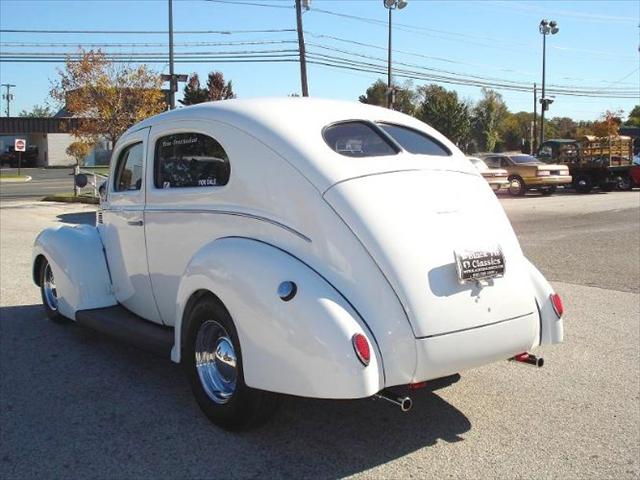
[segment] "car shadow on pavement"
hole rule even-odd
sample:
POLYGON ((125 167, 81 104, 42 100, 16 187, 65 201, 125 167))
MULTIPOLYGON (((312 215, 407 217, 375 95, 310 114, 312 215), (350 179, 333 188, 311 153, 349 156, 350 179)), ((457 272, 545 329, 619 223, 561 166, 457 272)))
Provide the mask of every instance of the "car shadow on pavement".
MULTIPOLYGON (((0 422, 3 432, 3 446, 0 455, 0 477, 5 478, 48 476, 119 478, 149 477, 160 478, 243 478, 250 477, 335 478, 362 472, 442 441, 459 442, 472 425, 463 413, 427 389, 415 392, 413 409, 407 414, 381 400, 328 401, 285 397, 277 414, 265 425, 250 432, 230 433, 216 428, 200 413, 179 366, 169 361, 119 343, 69 322, 61 325, 48 321, 40 305, 0 307, 0 422)), ((429 465, 415 464, 415 476, 428 475, 429 465)))
POLYGON ((84 224, 94 226, 96 225, 96 211, 88 211, 86 212, 81 212, 69 213, 57 215, 57 217, 61 223, 76 224, 84 224))

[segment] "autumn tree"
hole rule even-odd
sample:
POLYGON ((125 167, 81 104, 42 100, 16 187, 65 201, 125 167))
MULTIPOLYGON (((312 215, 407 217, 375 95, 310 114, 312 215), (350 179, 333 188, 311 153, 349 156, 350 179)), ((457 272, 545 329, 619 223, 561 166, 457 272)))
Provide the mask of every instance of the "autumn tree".
MULTIPOLYGON (((411 83, 409 81, 402 86, 393 83, 395 94, 394 109, 407 114, 413 114, 417 95, 411 83)), ((362 103, 386 107, 387 105, 387 83, 380 78, 366 90, 365 94, 359 97, 359 101, 362 103)))
POLYGON ((77 58, 67 57, 64 69, 58 69, 58 78, 52 83, 51 96, 67 109, 69 113, 78 120, 71 133, 81 141, 92 145, 103 138, 114 144, 121 135, 132 125, 146 118, 166 110, 165 97, 161 89, 161 77, 144 65, 113 64, 100 49, 85 51, 81 49, 77 58))
POLYGON ((479 149, 487 151, 494 151, 497 143, 500 139, 500 133, 508 113, 507 107, 501 95, 494 90, 483 88, 482 91, 483 98, 478 102, 473 110, 473 124, 475 136, 478 143, 479 149))
POLYGON ((184 105, 191 105, 211 101, 215 101, 236 98, 231 81, 225 81, 223 73, 218 71, 208 73, 208 75, 206 87, 202 87, 197 73, 192 74, 184 88, 183 93, 183 99, 179 101, 184 105))
MULTIPOLYGON (((79 167, 84 163, 84 161, 91 151, 94 145, 86 142, 87 141, 75 141, 68 146, 66 150, 66 154, 74 158, 76 162, 76 166, 79 167)), ((74 195, 77 196, 78 194, 78 189, 74 181, 74 195)))
POLYGON ((615 111, 611 111, 607 110, 601 117, 600 121, 594 122, 592 130, 594 135, 601 138, 614 137, 618 135, 619 129, 622 122, 622 118, 623 110, 615 111))
POLYGON ((432 84, 424 86, 418 88, 418 94, 422 99, 415 111, 415 116, 436 129, 457 145, 464 148, 469 139, 471 127, 471 118, 469 105, 465 102, 460 100, 456 92, 447 90, 440 86, 432 84))

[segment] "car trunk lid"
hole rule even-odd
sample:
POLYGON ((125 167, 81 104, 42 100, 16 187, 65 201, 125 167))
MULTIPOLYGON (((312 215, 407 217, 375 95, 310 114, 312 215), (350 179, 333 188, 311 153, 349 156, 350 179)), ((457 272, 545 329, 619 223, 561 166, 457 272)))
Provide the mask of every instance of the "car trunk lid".
POLYGON ((536 310, 524 258, 512 228, 493 192, 479 174, 437 170, 403 171, 372 175, 339 182, 324 193, 324 198, 349 226, 387 278, 404 307, 416 337, 423 338, 471 329, 528 315, 536 310), (484 251, 498 248, 507 264, 503 276, 481 281, 459 282, 455 253, 484 251))

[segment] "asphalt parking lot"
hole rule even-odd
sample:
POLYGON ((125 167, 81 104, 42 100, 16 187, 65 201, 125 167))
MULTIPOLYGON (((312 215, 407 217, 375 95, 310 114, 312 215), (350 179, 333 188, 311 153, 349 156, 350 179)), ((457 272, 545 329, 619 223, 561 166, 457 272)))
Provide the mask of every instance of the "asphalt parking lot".
POLYGON ((527 255, 552 282, 565 301, 565 344, 542 349, 546 362, 542 369, 504 362, 462 373, 461 381, 444 389, 416 393, 413 410, 405 414, 384 403, 367 400, 340 402, 288 398, 274 419, 259 430, 234 435, 215 428, 200 413, 179 368, 171 362, 114 342, 70 324, 61 326, 47 321, 41 308, 38 289, 30 281, 30 248, 38 231, 58 222, 92 222, 92 207, 13 200, 0 203, 0 478, 10 479, 61 477, 70 478, 285 478, 358 476, 368 478, 639 478, 640 468, 640 191, 584 195, 566 195, 501 199, 527 255))

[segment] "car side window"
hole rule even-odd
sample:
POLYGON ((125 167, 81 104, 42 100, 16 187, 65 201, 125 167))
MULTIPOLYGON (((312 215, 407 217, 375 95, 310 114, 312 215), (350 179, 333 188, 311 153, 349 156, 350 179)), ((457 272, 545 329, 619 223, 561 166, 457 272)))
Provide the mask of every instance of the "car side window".
POLYGON ((158 138, 155 147, 154 182, 156 188, 177 188, 222 186, 228 183, 230 175, 230 166, 228 156, 226 152, 219 142, 207 135, 198 133, 177 133, 158 138))
POLYGON ((131 145, 122 150, 119 156, 115 171, 114 186, 114 191, 119 192, 140 190, 142 185, 142 176, 144 151, 142 141, 131 145))
POLYGON ((500 161, 502 168, 506 168, 510 166, 511 164, 511 163, 508 159, 503 157, 500 161))
POLYGON ((484 159, 486 164, 491 168, 500 168, 500 159, 497 157, 493 157, 489 156, 491 157, 487 157, 484 159))

